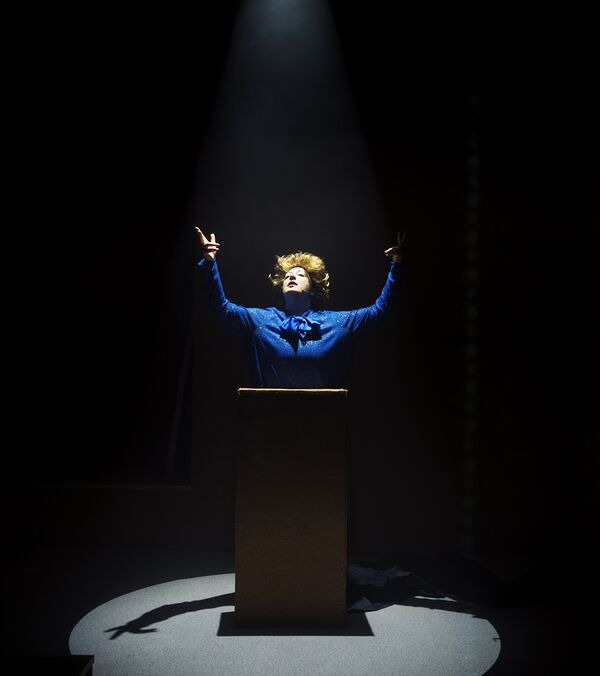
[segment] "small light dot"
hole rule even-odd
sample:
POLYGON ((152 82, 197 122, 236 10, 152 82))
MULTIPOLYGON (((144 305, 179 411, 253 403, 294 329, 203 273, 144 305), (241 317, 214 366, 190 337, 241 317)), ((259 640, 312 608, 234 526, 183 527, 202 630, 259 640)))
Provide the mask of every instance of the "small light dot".
POLYGON ((467 242, 471 244, 474 244, 478 243, 480 237, 479 232, 479 231, 473 228, 472 228, 467 231, 467 242))
POLYGON ((473 477, 469 475, 470 476, 464 476, 462 482, 463 488, 466 490, 472 490, 474 487, 474 482, 473 477))
POLYGON ((477 355, 479 350, 477 344, 473 343, 469 343, 465 346, 465 351, 466 353, 469 357, 473 357, 477 355))
POLYGON ((479 312, 477 306, 473 305, 468 305, 466 308, 466 314, 468 318, 472 320, 473 319, 478 316, 479 312))
POLYGON ((474 540, 473 536, 469 533, 463 533, 461 537, 461 540, 463 548, 467 551, 472 551, 474 544, 474 540))
POLYGON ((465 385, 465 389, 468 394, 475 394, 478 390, 478 384, 476 380, 474 379, 470 379, 466 381, 465 385))
POLYGON ((474 507, 476 502, 474 497, 470 495, 468 495, 463 498, 462 503, 462 508, 467 512, 471 511, 474 507))

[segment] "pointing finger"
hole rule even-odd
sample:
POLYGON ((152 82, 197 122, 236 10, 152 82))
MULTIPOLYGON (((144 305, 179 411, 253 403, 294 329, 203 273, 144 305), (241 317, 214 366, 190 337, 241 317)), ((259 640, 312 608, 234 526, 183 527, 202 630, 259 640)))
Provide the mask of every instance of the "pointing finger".
POLYGON ((213 233, 210 234, 210 239, 211 243, 215 243, 216 241, 215 234, 213 233))

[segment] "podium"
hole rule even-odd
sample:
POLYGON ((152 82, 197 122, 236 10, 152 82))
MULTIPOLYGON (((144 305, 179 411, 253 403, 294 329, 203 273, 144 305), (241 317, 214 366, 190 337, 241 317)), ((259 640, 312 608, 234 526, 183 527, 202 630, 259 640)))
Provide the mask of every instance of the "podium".
POLYGON ((262 389, 240 388, 238 392, 238 444, 236 461, 235 548, 235 625, 242 627, 293 627, 344 626, 346 619, 346 567, 347 545, 346 531, 347 455, 347 389, 262 389))

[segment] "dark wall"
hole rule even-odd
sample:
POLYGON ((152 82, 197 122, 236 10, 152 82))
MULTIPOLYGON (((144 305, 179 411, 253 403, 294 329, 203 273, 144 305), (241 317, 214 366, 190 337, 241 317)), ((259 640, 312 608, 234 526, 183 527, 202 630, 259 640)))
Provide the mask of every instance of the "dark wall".
MULTIPOLYGON (((475 539, 481 550, 541 551, 571 545, 584 525, 578 493, 591 467, 591 412, 587 389, 591 292, 578 275, 580 260, 590 268, 589 243, 597 209, 595 98, 586 51, 569 52, 537 38, 513 40, 511 54, 486 41, 486 30, 463 51, 446 35, 410 40, 410 30, 381 7, 370 15, 337 1, 331 5, 362 132, 392 239, 396 229, 408 229, 409 272, 399 312, 385 333, 365 341, 356 359, 353 387, 354 544, 369 547, 456 546, 460 529, 464 410, 464 311, 468 100, 474 94, 479 98, 480 178, 477 458, 474 493, 475 539)), ((211 427, 203 449, 192 445, 192 422, 212 414, 222 430, 231 418, 227 405, 243 371, 241 347, 210 329, 195 338, 194 360, 202 363, 207 390, 194 395, 187 381, 174 458, 165 472, 194 297, 194 243, 189 205, 236 14, 236 3, 205 3, 190 35, 147 15, 138 23, 103 15, 82 23, 81 31, 50 41, 26 64, 17 85, 16 167, 21 174, 19 231, 25 262, 17 268, 13 311, 17 328, 14 392, 24 411, 13 422, 15 443, 7 463, 15 482, 158 484, 189 482, 192 462, 206 497, 204 503, 219 528, 230 529, 232 448, 211 427)), ((382 283, 386 265, 367 264, 367 284, 356 286, 348 272, 348 254, 331 249, 327 258, 338 282, 337 306, 364 305, 382 283)), ((239 257, 223 266, 233 298, 266 297, 257 272, 250 287, 237 276, 239 257)), ((380 229, 373 233, 375 249, 391 244, 380 229)), ((224 226, 231 243, 236 228, 224 226)), ((586 491, 587 509, 597 506, 586 491)))
MULTIPOLYGON (((15 307, 20 347, 25 349, 17 384, 29 413, 16 435, 22 449, 15 472, 21 480, 149 482, 163 482, 165 449, 168 444, 191 299, 191 267, 186 277, 177 267, 178 243, 202 142, 207 129, 236 11, 236 3, 220 3, 220 9, 199 8, 192 34, 182 35, 182 28, 149 13, 137 17, 102 12, 85 14, 77 31, 60 28, 60 16, 46 17, 53 34, 40 28, 35 48, 23 59, 16 83, 16 161, 21 172, 19 226, 14 226, 26 256, 18 278, 19 297, 15 307)), ((185 481, 186 471, 182 465, 178 480, 185 481)))

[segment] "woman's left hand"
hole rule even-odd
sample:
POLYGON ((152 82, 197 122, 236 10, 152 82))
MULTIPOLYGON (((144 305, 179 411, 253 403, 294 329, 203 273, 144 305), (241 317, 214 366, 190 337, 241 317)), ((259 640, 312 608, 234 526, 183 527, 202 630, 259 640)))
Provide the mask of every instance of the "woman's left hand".
POLYGON ((406 235, 406 230, 401 236, 399 231, 397 234, 397 245, 391 247, 385 250, 385 255, 392 258, 394 262, 401 262, 405 261, 405 251, 406 251, 404 243, 406 235))

